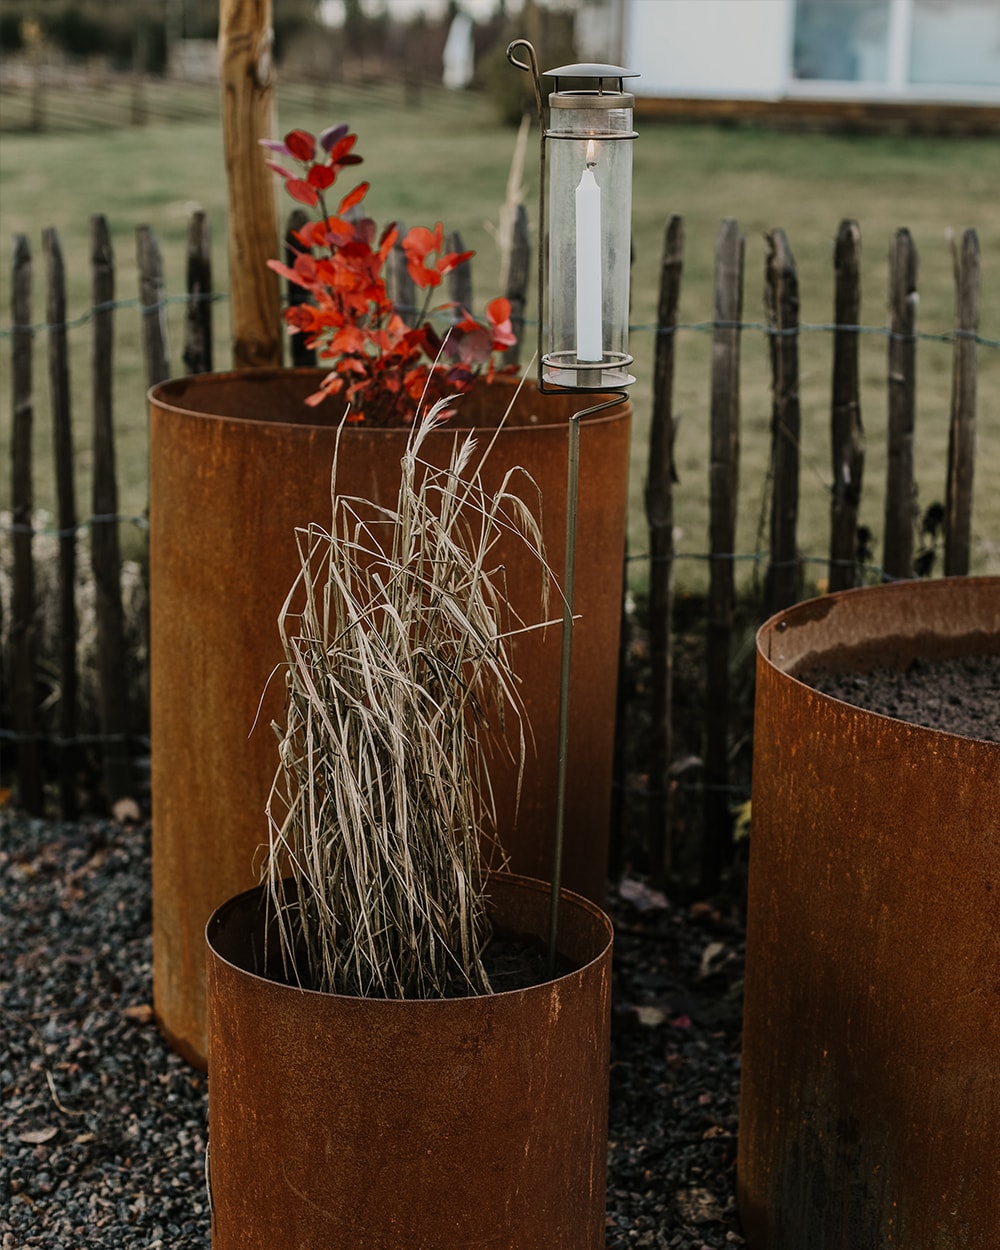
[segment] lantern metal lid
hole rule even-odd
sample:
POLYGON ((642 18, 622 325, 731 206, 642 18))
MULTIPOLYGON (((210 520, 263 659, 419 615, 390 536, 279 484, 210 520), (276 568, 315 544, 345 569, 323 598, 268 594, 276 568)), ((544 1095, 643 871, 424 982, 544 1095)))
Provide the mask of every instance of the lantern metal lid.
POLYGON ((548 101, 550 108, 633 108, 634 96, 624 90, 624 79, 639 77, 638 73, 619 66, 594 63, 580 63, 562 66, 541 72, 543 77, 555 79, 555 89, 550 93, 548 101), (583 80, 596 79, 596 86, 564 88, 559 84, 561 79, 583 80), (613 90, 605 86, 606 80, 614 80, 617 85, 613 90))

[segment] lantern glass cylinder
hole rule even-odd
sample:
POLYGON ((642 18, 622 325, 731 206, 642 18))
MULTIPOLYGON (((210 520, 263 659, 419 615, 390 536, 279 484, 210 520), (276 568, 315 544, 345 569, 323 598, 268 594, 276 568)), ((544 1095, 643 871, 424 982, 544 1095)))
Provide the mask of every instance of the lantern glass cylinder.
POLYGON ((549 247, 547 314, 547 351, 542 359, 545 382, 572 388, 607 389, 630 384, 635 379, 628 371, 628 324, 631 247, 632 95, 556 92, 550 94, 551 127, 548 133, 548 209, 549 247))

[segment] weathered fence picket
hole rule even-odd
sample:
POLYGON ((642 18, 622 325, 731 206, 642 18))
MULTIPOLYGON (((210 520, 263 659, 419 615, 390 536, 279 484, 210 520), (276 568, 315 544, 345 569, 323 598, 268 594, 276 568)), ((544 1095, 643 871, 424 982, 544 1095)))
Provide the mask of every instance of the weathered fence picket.
POLYGON ((795 602, 798 598, 799 566, 797 546, 797 528, 799 495, 800 417, 798 365, 799 305, 798 280, 794 259, 784 230, 776 229, 768 234, 765 290, 772 375, 771 467, 772 473, 770 548, 766 600, 769 615, 795 602))
POLYGON ((980 287, 980 259, 978 239, 975 231, 967 229, 955 257, 956 285, 956 331, 953 348, 953 368, 947 488, 946 493, 944 575, 963 575, 968 573, 970 553, 976 407, 976 336, 978 331, 980 287))
POLYGON ((833 364, 831 426, 832 471, 831 516, 828 581, 830 592, 853 587, 857 579, 857 528, 863 476, 864 452, 859 373, 859 332, 861 300, 860 269, 860 231, 857 222, 845 219, 838 229, 834 257, 835 279, 833 364))
MULTIPOLYGON (((451 313, 454 322, 461 320, 462 310, 471 311, 473 306, 472 267, 466 260, 448 274, 448 290, 449 298, 455 306, 451 313)), ((461 234, 457 231, 449 233, 446 239, 446 251, 460 254, 466 250, 461 234)))
POLYGON ((19 234, 14 241, 12 297, 12 401, 13 405, 12 462, 13 578, 11 620, 12 684, 12 717, 17 735, 17 770, 20 803, 31 814, 42 812, 43 798, 37 729, 35 645, 35 584, 32 554, 33 496, 32 285, 32 256, 27 238, 19 234))
POLYGON ((882 569, 888 578, 904 578, 912 575, 915 508, 914 483, 914 459, 916 360, 917 255, 909 230, 903 229, 896 232, 890 252, 889 292, 890 330, 888 349, 888 448, 882 569))
POLYGON ((516 209, 511 232, 510 249, 507 255, 507 268, 504 294, 511 306, 511 327, 517 341, 503 356, 504 364, 519 364, 521 360, 521 348, 525 327, 525 312, 531 262, 530 236, 527 213, 524 204, 519 204, 516 209))
POLYGON ((404 322, 411 327, 415 325, 419 309, 417 303, 416 286, 409 272, 407 259, 401 243, 408 229, 401 221, 398 225, 399 236, 386 261, 386 288, 389 296, 404 322))
POLYGON ((186 308, 183 356, 185 371, 189 374, 209 372, 213 369, 213 324, 211 242, 209 219, 203 209, 192 214, 188 229, 186 243, 186 288, 189 298, 186 308))
POLYGON ((121 566, 118 526, 118 490, 115 461, 113 418, 113 311, 115 287, 114 259, 107 219, 102 214, 91 217, 91 245, 93 332, 92 372, 93 384, 93 454, 91 560, 95 590, 100 723, 103 737, 105 795, 110 803, 132 794, 128 725, 123 613, 120 576, 121 566))
POLYGON ((705 834, 702 858, 702 886, 713 889, 730 852, 732 832, 729 798, 730 655, 735 599, 734 559, 739 467, 740 412, 739 379, 745 243, 736 221, 728 218, 721 226, 716 245, 714 311, 711 380, 709 499, 710 579, 707 610, 705 750, 705 834))
POLYGON ((171 376, 168 343, 165 285, 161 253, 155 233, 149 226, 141 225, 136 230, 136 250, 140 305, 142 309, 142 335, 147 387, 151 387, 171 376))
POLYGON ((670 643, 673 592, 674 522, 673 489, 675 480, 674 447, 676 432, 673 403, 676 332, 684 250, 683 220, 674 215, 667 224, 662 258, 653 385, 653 395, 645 504, 649 538, 649 620, 651 673, 649 759, 650 793, 648 812, 648 854, 653 871, 662 876, 670 869, 672 854, 670 835, 672 809, 669 770, 672 758, 672 650, 670 643))
POLYGON ((58 725, 60 738, 58 771, 61 815, 72 820, 77 810, 76 786, 78 674, 76 647, 78 628, 75 596, 77 573, 77 514, 75 490, 69 357, 66 323, 66 293, 65 268, 60 241, 54 228, 43 230, 43 247, 46 259, 49 384, 53 426, 53 442, 58 540, 58 676, 60 692, 58 725))
MULTIPOLYGON (((304 209, 295 209, 290 213, 286 223, 284 242, 284 250, 285 264, 292 269, 296 259, 303 249, 295 236, 310 220, 304 209)), ((308 367, 316 364, 316 351, 306 345, 306 336, 299 333, 290 335, 290 354, 293 367, 308 367)), ((303 287, 288 280, 285 284, 286 297, 289 306, 293 307, 309 302, 309 292, 303 287)))

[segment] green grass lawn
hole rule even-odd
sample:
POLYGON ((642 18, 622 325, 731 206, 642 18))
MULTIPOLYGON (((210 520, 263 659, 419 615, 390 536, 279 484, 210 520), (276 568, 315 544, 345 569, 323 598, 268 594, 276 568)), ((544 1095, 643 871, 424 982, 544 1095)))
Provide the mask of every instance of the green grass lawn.
MULTIPOLYGON (((685 219, 686 261, 679 317, 685 324, 711 321, 714 243, 722 218, 735 217, 746 236, 744 321, 762 322, 766 231, 784 228, 799 264, 802 322, 821 326, 833 320, 833 241, 841 218, 857 219, 863 238, 863 325, 885 326, 888 246, 896 228, 909 227, 919 252, 919 331, 939 335, 953 328, 954 291, 947 231, 979 230, 983 272, 981 336, 1000 341, 1000 169, 990 140, 824 136, 642 123, 635 148, 633 336, 636 367, 631 550, 646 550, 642 508, 659 265, 665 223, 674 212, 685 219)), ((60 232, 69 280, 70 336, 81 515, 89 512, 90 330, 87 220, 96 212, 108 216, 116 251, 117 298, 137 297, 134 231, 142 223, 153 226, 164 254, 169 294, 183 293, 184 233, 193 207, 204 207, 213 226, 215 287, 228 290, 221 133, 212 90, 173 87, 155 97, 173 118, 130 127, 127 95, 92 115, 87 92, 63 101, 50 92, 50 116, 59 126, 38 135, 15 131, 14 101, 5 95, 0 143, 0 230, 9 251, 15 233, 27 234, 35 257, 34 321, 46 320, 41 228, 53 224, 60 232)), ((279 95, 280 131, 346 120, 357 130, 375 218, 456 227, 477 254, 473 273, 477 306, 497 292, 498 259, 491 232, 503 199, 515 133, 496 124, 488 98, 425 88, 419 109, 406 103, 402 87, 349 88, 283 88, 279 95)), ((705 566, 695 557, 706 550, 710 336, 691 328, 678 334, 676 408, 683 418, 677 445, 679 546, 678 585, 693 589, 703 584, 705 566)), ((800 348, 803 423, 801 549, 822 559, 828 543, 830 333, 804 332, 800 348)), ((769 457, 770 397, 766 340, 757 329, 743 334, 742 435, 738 551, 756 552, 769 457)), ((977 485, 973 523, 974 572, 1000 571, 1000 348, 980 347, 977 485)), ((126 308, 117 314, 115 372, 122 511, 140 514, 146 502, 146 421, 137 312, 126 308)), ((921 507, 944 496, 952 345, 922 340, 918 352, 917 472, 921 507)), ((882 530, 886 393, 886 338, 874 333, 863 338, 863 414, 868 442, 862 519, 878 536, 882 530)), ((36 504, 52 507, 52 474, 44 331, 36 336, 36 504)), ((229 366, 226 304, 216 308, 216 369, 229 366)), ((526 173, 528 214, 536 221, 537 143, 533 136, 526 173)), ((0 275, 0 330, 10 330, 10 261, 0 275)), ((0 446, 10 447, 10 382, 0 394, 0 446)), ((170 311, 172 365, 181 371, 181 308, 170 311)), ((10 506, 9 473, 0 482, 0 507, 10 506)), ((635 561, 634 582, 645 582, 645 565, 635 561)), ((9 360, 10 338, 0 348, 9 360)))

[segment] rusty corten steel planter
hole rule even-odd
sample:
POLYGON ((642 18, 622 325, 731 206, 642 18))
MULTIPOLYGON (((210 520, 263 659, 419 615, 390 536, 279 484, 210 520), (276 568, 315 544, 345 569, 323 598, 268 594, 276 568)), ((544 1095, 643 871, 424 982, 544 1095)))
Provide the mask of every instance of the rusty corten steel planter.
MULTIPOLYGON (((159 1023, 177 1050, 201 1066, 205 1055, 203 930, 209 915, 223 900, 255 883, 254 858, 267 835, 264 808, 278 758, 271 722, 283 713, 283 681, 273 680, 257 714, 266 682, 282 658, 276 618, 299 567, 294 528, 330 519, 330 472, 339 410, 332 402, 313 410, 303 404, 322 376, 318 371, 285 369, 196 376, 162 383, 151 390, 150 520, 154 1002, 159 1023)), ((567 798, 563 884, 597 901, 603 899, 607 859, 627 495, 630 405, 583 421, 573 667, 567 798)), ((518 818, 514 824, 514 770, 499 759, 494 773, 500 836, 514 871, 548 879, 555 814, 560 628, 519 638, 513 653, 537 747, 529 750, 518 818)), ((483 479, 495 488, 512 464, 531 472, 543 492, 543 528, 550 566, 561 576, 565 538, 567 419, 584 401, 575 396, 539 397, 529 385, 499 437, 483 479)), ((343 434, 339 489, 377 503, 394 504, 407 432, 351 426, 343 434)), ((508 378, 464 395, 455 424, 428 439, 424 449, 445 463, 456 430, 479 425, 495 425, 514 391, 508 378)), ((539 571, 517 541, 505 542, 496 557, 507 565, 509 599, 528 622, 538 620, 539 571)), ((550 615, 561 612, 555 595, 550 615)))
POLYGON ((755 1250, 994 1250, 1000 1237, 1000 745, 903 723, 821 694, 794 678, 813 665, 842 670, 904 665, 917 656, 939 658, 1000 653, 1000 579, 953 579, 851 590, 798 605, 770 619, 758 633, 752 832, 737 1193, 747 1242, 755 1250))
MULTIPOLYGON (((263 926, 259 888, 229 901, 212 916, 207 929, 210 1075, 209 1134, 214 1250, 470 1250, 602 1250, 604 1244, 612 935, 611 922, 593 903, 565 891, 561 900, 560 949, 578 969, 534 988, 488 996, 430 1001, 363 999, 300 990, 252 973, 251 935, 259 951, 263 926)), ((550 888, 537 881, 502 874, 492 882, 494 926, 539 940, 546 934, 550 888)))

